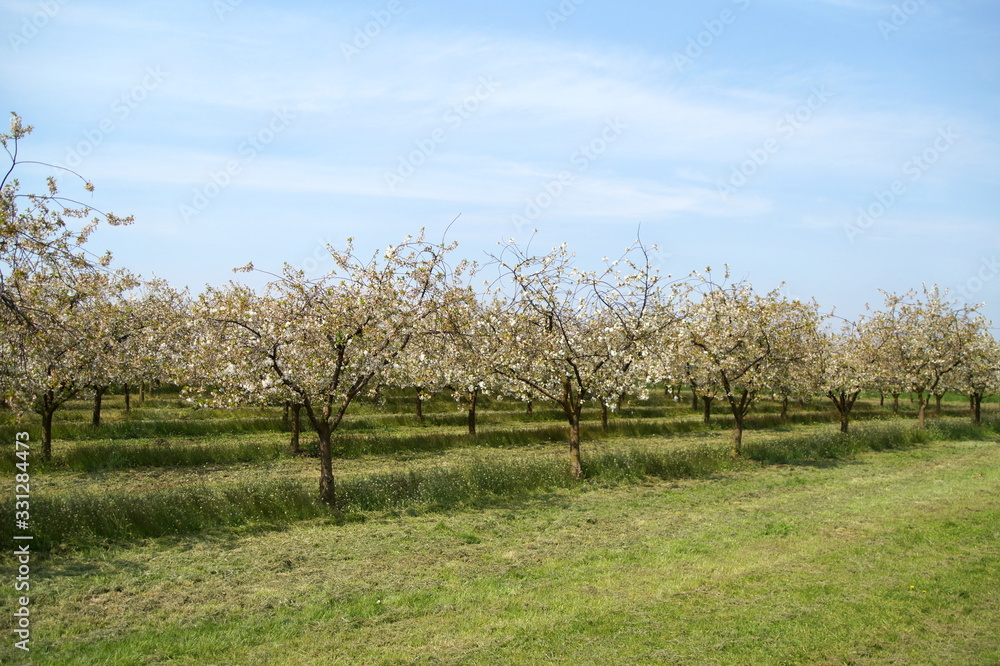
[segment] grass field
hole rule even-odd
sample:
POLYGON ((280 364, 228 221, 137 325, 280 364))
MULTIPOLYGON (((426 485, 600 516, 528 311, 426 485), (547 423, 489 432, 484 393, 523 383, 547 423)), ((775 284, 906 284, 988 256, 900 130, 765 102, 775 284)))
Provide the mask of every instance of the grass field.
MULTIPOLYGON (((337 516, 313 502, 318 476, 316 459, 289 457, 279 410, 193 411, 169 396, 158 396, 126 416, 112 398, 101 429, 86 426, 86 402, 75 403, 62 421, 72 440, 55 442, 53 464, 32 471, 32 516, 40 549, 31 561, 32 664, 547 663, 584 664, 1000 664, 1000 438, 996 420, 976 429, 967 423, 961 400, 945 401, 945 415, 919 433, 908 418, 858 422, 852 438, 841 438, 831 413, 819 402, 795 410, 786 424, 777 420, 774 405, 762 404, 746 440, 748 460, 729 462, 727 422, 722 413, 708 428, 682 403, 637 404, 612 421, 610 434, 590 427, 582 447, 589 480, 572 481, 555 412, 540 407, 530 419, 515 404, 487 404, 476 439, 463 435, 463 418, 445 398, 428 405, 424 424, 418 424, 405 399, 364 407, 351 419, 335 469, 345 505, 337 516), (170 423, 201 423, 201 430, 188 426, 171 435, 170 423)), ((30 663, 13 645, 14 559, 4 554, 2 663, 30 663)), ((11 544, 13 466, 3 471, 3 536, 11 544)), ((890 416, 870 400, 861 414, 890 416)))

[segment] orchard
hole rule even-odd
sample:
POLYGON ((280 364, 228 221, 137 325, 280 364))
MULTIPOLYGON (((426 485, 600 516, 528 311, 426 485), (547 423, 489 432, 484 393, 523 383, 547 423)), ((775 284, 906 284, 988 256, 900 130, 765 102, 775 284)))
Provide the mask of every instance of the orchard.
POLYGON ((557 405, 568 427, 569 470, 576 479, 586 475, 580 422, 585 405, 600 405, 603 431, 625 394, 641 402, 654 388, 687 386, 709 422, 712 404, 724 403, 734 419, 730 456, 742 456, 745 417, 762 395, 784 401, 828 397, 839 412, 841 431, 848 432, 852 407, 864 391, 885 395, 916 394, 920 427, 925 426, 928 401, 949 391, 968 395, 973 419, 980 420, 982 398, 1000 391, 1000 349, 976 306, 959 305, 935 286, 904 294, 884 294, 884 303, 855 322, 832 319, 817 303, 787 299, 778 290, 760 295, 748 282, 696 272, 680 279, 661 275, 649 264, 650 248, 637 241, 597 271, 580 268, 566 243, 537 256, 511 238, 480 266, 458 258, 456 245, 428 242, 423 231, 369 257, 357 256, 349 239, 344 248, 328 247, 333 270, 315 280, 289 265, 260 291, 235 282, 194 295, 113 267, 110 255, 95 255, 85 244, 96 225, 131 222, 78 204, 61 192, 53 176, 45 194, 22 194, 16 177, 21 143, 32 130, 15 115, 2 141, 12 161, 3 182, 0 253, 0 315, 2 319, 0 380, 6 404, 41 416, 44 458, 52 457, 52 421, 65 402, 86 394, 94 399, 93 425, 100 425, 102 396, 113 386, 178 385, 192 404, 213 409, 285 404, 304 414, 319 440, 320 499, 337 506, 333 461, 338 429, 356 399, 390 388, 415 392, 417 410, 431 396, 446 390, 466 413, 469 435, 475 435, 479 396, 557 405))

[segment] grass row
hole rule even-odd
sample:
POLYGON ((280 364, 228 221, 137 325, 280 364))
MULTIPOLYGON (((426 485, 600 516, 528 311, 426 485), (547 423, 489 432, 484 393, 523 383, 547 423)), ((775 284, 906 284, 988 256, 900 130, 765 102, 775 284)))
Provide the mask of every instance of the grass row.
MULTIPOLYGON (((195 409, 180 400, 150 400, 128 413, 120 409, 105 409, 105 420, 97 427, 90 424, 91 406, 85 401, 73 401, 56 415, 52 438, 59 441, 125 440, 188 437, 203 437, 291 431, 280 407, 228 409, 195 409)), ((359 403, 341 426, 341 432, 351 434, 384 434, 395 429, 419 426, 427 428, 458 428, 466 426, 467 415, 453 401, 437 396, 427 403, 422 421, 415 416, 412 403, 398 399, 385 401, 382 405, 359 403)), ((755 404, 750 423, 756 427, 767 427, 789 423, 807 423, 833 421, 838 418, 828 401, 818 398, 803 404, 793 404, 785 418, 780 417, 780 403, 763 400, 755 404)), ((481 426, 539 423, 564 420, 562 411, 545 404, 538 405, 531 416, 525 414, 522 404, 515 401, 500 401, 483 398, 478 419, 481 426)), ((674 402, 657 393, 648 403, 628 403, 613 417, 611 423, 634 420, 653 421, 662 419, 699 421, 701 412, 690 408, 686 401, 674 402)), ((7 409, 0 412, 0 446, 13 441, 14 434, 27 428, 36 439, 40 432, 39 418, 31 413, 20 417, 7 409)), ((880 407, 875 399, 857 404, 853 417, 860 419, 885 416, 892 413, 890 403, 880 407)), ((965 415, 967 410, 960 396, 948 396, 941 411, 945 415, 965 415)), ((731 424, 732 419, 724 402, 716 401, 712 416, 713 424, 731 424)), ((915 405, 903 401, 898 416, 915 417, 915 405)), ((585 420, 596 421, 599 417, 598 407, 589 407, 583 411, 585 420)), ((303 430, 310 430, 307 419, 302 415, 303 430)))
MULTIPOLYGON (((223 434, 260 434, 281 430, 280 420, 254 419, 237 419, 230 422, 161 421, 149 423, 157 427, 138 429, 131 434, 153 435, 157 433, 173 437, 204 437, 206 441, 178 442, 159 437, 125 441, 110 435, 105 442, 91 442, 86 438, 68 447, 56 445, 52 461, 45 462, 35 459, 32 463, 34 473, 56 470, 91 472, 153 467, 169 468, 201 466, 211 464, 262 463, 289 456, 287 444, 275 441, 211 441, 223 434)), ((436 452, 473 445, 486 448, 510 448, 538 442, 556 442, 566 439, 567 427, 550 422, 545 425, 520 424, 481 429, 478 435, 441 428, 383 430, 375 432, 342 431, 335 438, 336 456, 345 458, 406 452, 436 452)), ((732 427, 732 416, 718 414, 708 426, 689 414, 672 418, 618 418, 611 421, 607 435, 617 437, 639 437, 681 435, 700 432, 715 432, 732 427)), ((747 417, 746 428, 754 430, 836 422, 839 417, 833 412, 793 412, 784 418, 775 413, 752 414, 747 417)), ((0 472, 12 473, 18 461, 11 450, 0 456, 0 472)), ((583 424, 582 433, 587 440, 604 437, 598 423, 583 424)), ((302 441, 304 455, 315 456, 318 443, 305 432, 302 441)), ((856 419, 872 419, 881 415, 877 410, 857 410, 856 419)), ((121 434, 126 423, 100 428, 105 434, 121 434)), ((12 432, 9 438, 0 441, 13 442, 12 432)))
MULTIPOLYGON (((260 477, 227 484, 204 484, 143 492, 77 492, 46 496, 43 492, 31 495, 33 547, 42 551, 96 542, 195 533, 212 528, 258 523, 281 525, 308 518, 334 514, 316 501, 315 487, 301 482, 260 477)), ((725 447, 704 445, 681 448, 626 447, 585 457, 586 482, 571 478, 566 462, 556 459, 481 461, 458 466, 436 467, 407 472, 359 475, 342 480, 338 486, 339 518, 348 518, 372 511, 437 510, 590 483, 616 485, 653 477, 665 479, 706 476, 729 468, 734 464, 726 455, 725 447)), ((798 460, 845 458, 865 450, 885 450, 934 441, 995 439, 1000 431, 1000 422, 992 421, 980 426, 945 419, 923 430, 899 421, 865 423, 846 436, 838 432, 781 435, 747 445, 745 457, 764 463, 786 463, 798 460)), ((9 540, 14 522, 14 500, 5 498, 0 513, 0 538, 9 540)))

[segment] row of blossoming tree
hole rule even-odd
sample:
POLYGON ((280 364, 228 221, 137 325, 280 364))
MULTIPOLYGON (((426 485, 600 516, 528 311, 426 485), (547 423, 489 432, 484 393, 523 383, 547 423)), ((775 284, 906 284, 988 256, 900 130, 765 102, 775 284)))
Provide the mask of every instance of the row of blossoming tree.
POLYGON ((558 404, 568 423, 571 473, 583 476, 580 435, 582 410, 587 403, 601 406, 603 426, 625 393, 643 398, 653 386, 689 387, 708 415, 715 400, 727 405, 734 419, 731 455, 740 456, 746 415, 759 397, 803 398, 820 394, 831 399, 847 432, 853 406, 863 391, 916 394, 921 427, 929 398, 949 390, 967 393, 976 422, 984 396, 1000 390, 1000 348, 976 306, 959 305, 935 287, 905 294, 885 294, 884 305, 851 323, 822 314, 817 303, 789 299, 780 292, 758 293, 749 283, 707 271, 676 279, 653 270, 646 247, 638 241, 596 270, 582 270, 565 244, 539 255, 510 239, 481 265, 454 259, 456 244, 430 242, 423 233, 363 258, 348 240, 345 248, 328 247, 335 268, 315 279, 288 264, 259 290, 235 281, 193 297, 159 280, 146 280, 110 266, 110 257, 91 255, 84 245, 95 224, 129 222, 62 196, 53 178, 45 195, 23 195, 13 174, 20 140, 31 131, 14 115, 10 133, 0 136, 11 160, 0 200, 0 388, 9 407, 41 415, 44 457, 51 456, 52 417, 67 400, 86 393, 95 398, 94 424, 100 423, 100 401, 109 386, 157 381, 181 385, 192 401, 208 406, 283 404, 292 408, 294 425, 303 412, 319 439, 320 497, 331 506, 336 502, 333 456, 336 433, 355 401, 386 386, 415 389, 418 401, 446 389, 467 412, 470 433, 475 433, 476 404, 482 394, 558 404))

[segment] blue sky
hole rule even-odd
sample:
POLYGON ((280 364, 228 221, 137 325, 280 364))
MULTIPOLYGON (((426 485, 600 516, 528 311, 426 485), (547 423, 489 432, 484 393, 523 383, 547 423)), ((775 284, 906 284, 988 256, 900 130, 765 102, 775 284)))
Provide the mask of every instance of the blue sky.
POLYGON ((449 234, 465 257, 479 259, 511 236, 542 250, 567 240, 585 266, 624 249, 637 235, 661 248, 655 258, 661 270, 676 275, 725 263, 763 291, 785 282, 787 292, 851 317, 880 300, 879 288, 898 292, 935 282, 974 302, 987 301, 986 315, 1000 323, 1000 5, 993 1, 721 0, 710 2, 607 2, 599 0, 487 3, 418 0, 267 3, 251 0, 149 2, 1 1, 0 100, 37 128, 26 149, 29 157, 74 167, 97 185, 92 204, 137 218, 133 227, 101 231, 93 242, 134 270, 198 289, 232 279, 231 268, 248 263, 277 272, 285 261, 318 275, 331 267, 321 248, 352 236, 366 253, 426 227, 435 238, 461 213, 449 234))

